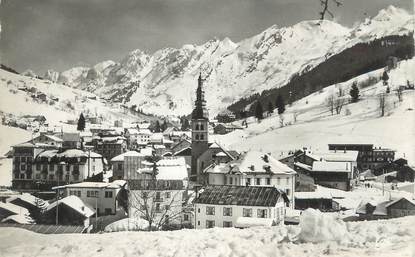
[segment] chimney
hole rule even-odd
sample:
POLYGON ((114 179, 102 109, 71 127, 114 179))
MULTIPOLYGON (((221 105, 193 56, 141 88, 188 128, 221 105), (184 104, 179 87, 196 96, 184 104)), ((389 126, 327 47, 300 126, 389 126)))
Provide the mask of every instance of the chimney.
POLYGON ((346 153, 346 147, 344 150, 344 153, 346 153))

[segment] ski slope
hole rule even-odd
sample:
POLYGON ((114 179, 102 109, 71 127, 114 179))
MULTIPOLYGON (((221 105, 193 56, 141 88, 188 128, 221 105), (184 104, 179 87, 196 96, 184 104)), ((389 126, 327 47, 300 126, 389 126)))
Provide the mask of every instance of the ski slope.
POLYGON ((339 115, 332 115, 326 103, 329 95, 336 94, 341 87, 347 99, 351 85, 355 81, 361 83, 369 78, 382 75, 384 69, 374 71, 360 76, 346 82, 328 87, 296 102, 290 106, 286 106, 286 111, 283 115, 284 119, 284 127, 280 127, 280 117, 276 114, 266 118, 259 123, 250 118, 248 128, 221 136, 214 134, 213 139, 232 149, 241 150, 260 150, 271 153, 277 157, 286 155, 288 151, 307 147, 314 151, 328 151, 328 143, 370 143, 377 147, 397 149, 397 157, 406 157, 411 165, 415 165, 415 90, 403 90, 403 101, 399 102, 394 90, 400 85, 406 85, 407 80, 414 84, 415 78, 415 60, 412 59, 398 63, 398 68, 393 70, 389 73, 391 89, 391 93, 387 94, 386 106, 386 113, 384 117, 380 117, 379 102, 379 95, 385 92, 386 88, 381 81, 371 86, 360 89, 361 100, 356 103, 346 104, 339 115), (297 114, 297 121, 294 123, 294 114, 297 114))

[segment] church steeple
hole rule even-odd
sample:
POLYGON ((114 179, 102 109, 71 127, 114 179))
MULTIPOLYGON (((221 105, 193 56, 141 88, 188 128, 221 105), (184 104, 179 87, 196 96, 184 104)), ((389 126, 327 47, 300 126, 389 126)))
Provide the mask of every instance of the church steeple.
POLYGON ((192 155, 190 180, 193 182, 200 183, 202 180, 202 172, 206 165, 208 164, 198 158, 208 149, 208 125, 209 119, 208 112, 206 106, 206 102, 204 98, 203 83, 202 77, 200 72, 198 80, 198 86, 196 92, 196 96, 195 107, 192 113, 191 128, 192 126, 192 146, 191 153, 192 155))
POLYGON ((198 86, 196 92, 196 96, 195 107, 192 113, 192 119, 208 119, 208 112, 206 106, 206 102, 204 98, 203 83, 201 72, 200 73, 198 79, 198 86))

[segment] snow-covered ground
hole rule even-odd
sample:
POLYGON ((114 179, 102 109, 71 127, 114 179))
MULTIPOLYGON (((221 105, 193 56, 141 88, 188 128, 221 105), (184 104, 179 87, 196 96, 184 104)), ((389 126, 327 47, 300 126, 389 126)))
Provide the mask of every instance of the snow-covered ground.
POLYGON ((308 256, 312 257, 319 256, 392 256, 409 257, 414 255, 413 239, 415 234, 413 226, 415 219, 411 217, 378 221, 344 222, 314 210, 307 210, 302 217, 300 226, 287 226, 266 228, 262 227, 248 229, 222 228, 157 232, 125 232, 98 234, 79 234, 43 235, 16 228, 0 228, 0 256, 114 256, 202 256, 210 257, 223 256, 308 256))
POLYGON ((386 113, 384 117, 380 117, 379 102, 378 96, 386 91, 386 87, 382 85, 381 81, 372 86, 360 89, 361 100, 356 103, 346 104, 339 115, 331 115, 330 111, 326 104, 328 96, 338 92, 340 87, 344 91, 345 97, 349 97, 349 91, 353 81, 364 82, 370 77, 378 77, 382 75, 383 69, 364 74, 349 81, 328 87, 296 102, 289 106, 284 114, 284 127, 280 128, 280 118, 276 113, 258 123, 251 119, 248 128, 221 136, 215 135, 213 139, 232 149, 245 150, 260 150, 271 153, 277 157, 286 155, 288 151, 307 147, 316 152, 324 152, 328 150, 328 143, 370 143, 377 147, 397 149, 397 157, 404 157, 408 159, 410 165, 415 165, 415 90, 403 90, 403 101, 399 102, 394 90, 401 85, 406 85, 406 81, 415 82, 415 58, 398 63, 398 68, 393 70, 389 73, 391 89, 391 93, 387 94, 386 106, 386 113), (295 113, 298 121, 294 122, 295 113))

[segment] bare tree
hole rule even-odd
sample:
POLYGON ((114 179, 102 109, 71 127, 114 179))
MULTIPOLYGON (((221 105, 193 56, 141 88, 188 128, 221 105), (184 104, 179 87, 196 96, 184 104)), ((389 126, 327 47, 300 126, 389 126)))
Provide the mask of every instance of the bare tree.
POLYGON ((331 2, 333 3, 338 7, 342 5, 342 2, 339 0, 320 0, 320 4, 322 7, 322 11, 318 14, 320 14, 320 20, 324 20, 325 14, 327 13, 333 18, 334 18, 334 14, 333 14, 329 5, 329 2, 331 2))
POLYGON ((396 90, 396 94, 398 98, 398 101, 401 102, 402 102, 403 98, 402 100, 402 90, 403 92, 402 88, 398 87, 396 90))
POLYGON ((331 113, 332 116, 334 113, 334 108, 335 98, 334 94, 332 94, 328 96, 326 100, 326 104, 329 109, 331 113))
POLYGON ((340 114, 343 107, 345 103, 345 99, 343 98, 339 98, 341 97, 337 98, 336 98, 334 102, 334 106, 336 111, 336 114, 340 114))
POLYGON ((279 118, 280 127, 284 127, 284 122, 285 118, 283 114, 281 114, 280 113, 279 118))
MULTIPOLYGON (((143 219, 148 221, 149 225, 148 230, 160 230, 171 223, 172 221, 178 223, 181 219, 183 212, 183 205, 184 201, 182 197, 183 195, 183 190, 164 190, 159 188, 157 189, 151 186, 150 189, 136 190, 131 191, 130 196, 130 211, 134 219, 143 219), (166 194, 170 194, 168 198, 166 194)), ((148 181, 151 185, 152 181, 148 181)))
POLYGON ((379 105, 379 109, 381 113, 381 117, 383 117, 385 115, 386 103, 386 95, 385 93, 381 93, 381 95, 380 93, 378 97, 379 105))
POLYGON ((297 118, 299 114, 298 112, 294 111, 293 114, 293 123, 296 123, 297 122, 297 118))

